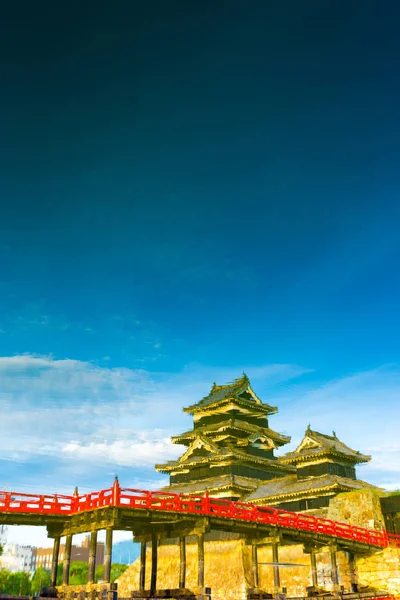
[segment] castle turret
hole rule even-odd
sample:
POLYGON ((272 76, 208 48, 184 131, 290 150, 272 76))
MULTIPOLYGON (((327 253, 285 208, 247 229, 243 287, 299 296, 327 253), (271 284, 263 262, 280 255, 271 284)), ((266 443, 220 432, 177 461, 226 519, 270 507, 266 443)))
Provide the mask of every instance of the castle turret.
POLYGON ((252 389, 248 378, 245 374, 232 383, 225 385, 214 384, 209 394, 199 402, 183 409, 194 417, 193 429, 172 438, 173 442, 187 447, 186 451, 178 460, 155 466, 157 470, 170 475, 170 484, 167 489, 179 492, 202 493, 207 490, 214 496, 238 498, 256 488, 260 482, 282 477, 297 470, 294 466, 280 462, 274 455, 274 450, 290 441, 289 437, 276 432, 269 427, 268 416, 277 412, 277 408, 264 403, 260 400, 252 389))

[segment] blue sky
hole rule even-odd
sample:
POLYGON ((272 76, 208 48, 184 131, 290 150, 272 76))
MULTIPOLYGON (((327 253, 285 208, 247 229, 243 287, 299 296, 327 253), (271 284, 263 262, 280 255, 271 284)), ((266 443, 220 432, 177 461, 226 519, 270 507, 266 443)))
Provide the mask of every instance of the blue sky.
POLYGON ((295 446, 308 424, 328 433, 333 429, 348 444, 375 457, 370 465, 360 468, 359 477, 389 488, 400 487, 400 446, 396 440, 400 383, 399 172, 399 121, 400 85, 396 75, 400 58, 397 3, 321 2, 244 3, 233 0, 229 4, 206 2, 196 7, 183 2, 121 2, 116 10, 72 3, 66 12, 48 2, 43 10, 26 5, 24 20, 14 6, 6 7, 0 37, 0 65, 3 87, 0 103, 0 402, 0 488, 46 492, 107 487, 117 472, 124 486, 158 487, 165 480, 154 472, 154 463, 177 454, 168 437, 191 426, 181 407, 203 397, 214 380, 223 383, 247 371, 259 396, 280 408, 270 425, 291 436, 295 446))

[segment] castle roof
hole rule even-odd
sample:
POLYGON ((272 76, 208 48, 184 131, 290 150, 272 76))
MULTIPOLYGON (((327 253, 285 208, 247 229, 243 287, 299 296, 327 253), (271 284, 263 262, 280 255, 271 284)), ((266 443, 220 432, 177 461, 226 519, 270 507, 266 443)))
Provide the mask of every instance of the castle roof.
POLYGON ((199 493, 204 494, 207 490, 212 496, 212 493, 224 491, 231 489, 239 490, 243 494, 255 490, 259 482, 251 478, 229 474, 185 483, 171 484, 162 489, 164 490, 179 493, 199 493))
POLYGON ((190 430, 171 438, 172 442, 174 443, 187 445, 188 444, 199 435, 205 435, 212 438, 214 435, 229 431, 243 432, 247 435, 260 436, 268 438, 272 440, 276 446, 280 446, 289 443, 291 438, 285 435, 277 433, 268 427, 264 427, 248 423, 242 420, 232 418, 221 422, 195 428, 194 430, 190 430))
POLYGON ((215 382, 209 394, 197 403, 183 409, 184 411, 192 414, 196 412, 200 412, 216 404, 234 400, 235 401, 253 408, 256 408, 258 412, 262 412, 268 414, 272 414, 277 412, 277 407, 270 406, 264 403, 259 399, 250 386, 250 381, 245 373, 243 376, 226 385, 217 385, 215 382))
POLYGON ((266 503, 293 499, 301 497, 310 497, 317 494, 320 495, 328 494, 333 491, 336 493, 343 491, 350 491, 364 488, 375 489, 379 489, 377 487, 362 481, 343 477, 331 474, 324 474, 324 475, 302 479, 297 479, 297 475, 291 475, 274 480, 261 483, 257 488, 242 500, 247 502, 266 503))
POLYGON ((368 462, 372 459, 370 456, 361 454, 360 452, 352 449, 347 446, 337 438, 335 433, 331 436, 314 431, 309 426, 306 431, 303 439, 299 446, 292 452, 286 454, 278 459, 281 462, 288 464, 294 464, 302 462, 307 462, 321 456, 337 456, 343 458, 355 464, 368 462))
POLYGON ((256 464, 267 469, 272 469, 275 471, 293 471, 296 469, 291 465, 284 465, 275 458, 267 458, 251 454, 233 446, 219 447, 214 444, 209 440, 199 435, 191 444, 185 454, 177 460, 171 460, 164 464, 157 464, 155 467, 159 472, 168 473, 187 469, 189 467, 211 464, 231 464, 239 462, 242 464, 256 464), (207 454, 199 455, 197 450, 204 448, 207 454))

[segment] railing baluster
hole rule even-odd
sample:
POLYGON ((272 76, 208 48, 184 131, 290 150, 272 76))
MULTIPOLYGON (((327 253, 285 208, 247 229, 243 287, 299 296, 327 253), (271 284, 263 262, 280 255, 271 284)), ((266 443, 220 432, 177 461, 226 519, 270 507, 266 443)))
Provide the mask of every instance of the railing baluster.
POLYGON ((333 521, 269 507, 257 506, 241 502, 233 502, 227 499, 210 498, 207 492, 202 496, 188 496, 165 492, 154 492, 131 489, 121 489, 116 477, 113 487, 80 496, 34 495, 9 492, 0 492, 0 512, 55 514, 70 514, 110 505, 129 507, 133 509, 146 509, 213 515, 229 519, 243 520, 298 529, 306 531, 315 531, 333 536, 356 540, 369 545, 384 547, 389 545, 400 547, 400 535, 388 534, 384 531, 376 531, 333 521))

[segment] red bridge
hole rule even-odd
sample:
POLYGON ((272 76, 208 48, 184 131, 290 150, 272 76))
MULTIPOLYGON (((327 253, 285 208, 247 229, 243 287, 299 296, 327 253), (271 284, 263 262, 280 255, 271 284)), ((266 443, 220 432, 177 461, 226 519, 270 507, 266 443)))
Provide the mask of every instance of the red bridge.
MULTIPOLYGON (((333 589, 338 589, 339 580, 336 563, 335 547, 345 550, 350 554, 361 554, 391 546, 400 547, 400 536, 388 534, 384 531, 376 531, 309 515, 233 501, 202 496, 181 495, 165 492, 120 488, 117 478, 112 488, 81 495, 37 495, 14 492, 0 492, 0 523, 14 525, 47 525, 49 537, 55 538, 53 557, 52 583, 55 587, 60 537, 65 535, 67 539, 63 571, 63 583, 67 586, 69 578, 69 556, 73 534, 91 530, 92 535, 89 562, 89 584, 94 581, 94 564, 98 530, 106 528, 105 583, 110 582, 112 531, 116 529, 129 529, 142 544, 139 590, 144 590, 146 562, 146 543, 152 541, 151 590, 156 590, 157 564, 157 540, 174 537, 180 538, 181 559, 186 566, 184 538, 188 535, 197 534, 199 542, 199 588, 204 588, 204 534, 212 529, 240 532, 247 538, 271 537, 274 553, 274 580, 276 591, 279 591, 279 566, 276 539, 286 539, 311 546, 324 545, 331 547, 333 589)), ((257 564, 257 545, 253 553, 254 588, 258 589, 257 564)), ((314 587, 318 587, 315 558, 311 549, 311 567, 314 587)), ((179 589, 185 588, 185 566, 181 566, 179 589)))
POLYGON ((19 524, 17 515, 57 515, 65 517, 85 511, 91 511, 99 508, 112 506, 135 510, 158 510, 185 514, 215 517, 240 521, 251 522, 320 533, 335 537, 357 541, 365 545, 384 547, 391 545, 400 547, 400 535, 388 534, 384 531, 378 531, 299 513, 235 501, 211 498, 206 494, 202 496, 181 495, 164 492, 115 487, 82 495, 37 495, 14 492, 0 492, 0 522, 12 523, 12 519, 4 519, 4 513, 15 515, 15 524, 19 524))

